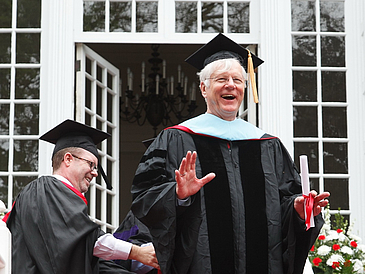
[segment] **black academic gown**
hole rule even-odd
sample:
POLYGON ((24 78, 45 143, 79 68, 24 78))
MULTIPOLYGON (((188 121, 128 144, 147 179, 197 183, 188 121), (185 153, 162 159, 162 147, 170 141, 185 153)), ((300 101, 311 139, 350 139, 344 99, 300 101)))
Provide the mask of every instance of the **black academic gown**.
POLYGON ((93 250, 96 240, 102 233, 98 225, 91 221, 87 213, 87 206, 85 202, 62 182, 51 176, 43 176, 29 183, 17 197, 7 221, 7 225, 12 234, 12 273, 17 274, 74 274, 115 273, 130 273, 110 261, 105 261, 93 256, 93 250))
POLYGON ((300 219, 293 206, 294 198, 301 194, 300 176, 291 158, 279 139, 266 135, 259 139, 252 140, 230 141, 188 133, 178 129, 168 129, 161 132, 145 153, 137 169, 132 188, 133 199, 132 210, 136 217, 149 227, 161 269, 163 274, 173 273, 186 274, 258 273, 262 274, 301 273, 309 250, 316 238, 323 223, 321 216, 315 217, 316 227, 306 231, 304 221, 300 219), (188 206, 177 206, 176 185, 174 171, 179 168, 182 159, 189 150, 196 151, 198 156, 196 166, 197 177, 201 178, 212 171, 217 176, 190 199, 192 203, 188 206))

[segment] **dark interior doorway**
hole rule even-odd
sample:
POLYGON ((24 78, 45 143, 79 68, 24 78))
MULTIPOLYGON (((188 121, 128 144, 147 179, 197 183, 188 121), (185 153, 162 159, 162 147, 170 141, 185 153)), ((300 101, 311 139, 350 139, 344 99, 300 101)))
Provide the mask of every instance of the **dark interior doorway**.
MULTIPOLYGON (((145 150, 142 141, 150 138, 154 136, 154 131, 151 125, 147 121, 143 126, 139 126, 135 123, 130 123, 120 120, 120 144, 119 148, 120 154, 120 179, 119 186, 120 194, 119 201, 120 209, 119 220, 121 222, 129 210, 132 200, 130 190, 136 168, 145 150)), ((112 44, 94 43, 85 44, 119 69, 120 73, 122 93, 126 90, 127 71, 128 67, 134 74, 134 82, 133 86, 138 89, 141 82, 141 63, 144 61, 146 65, 145 70, 148 75, 151 65, 147 62, 151 56, 152 50, 151 48, 152 44, 124 44, 118 43, 112 44)), ((166 76, 173 76, 177 80, 177 67, 181 64, 181 69, 188 78, 190 83, 195 80, 198 84, 197 70, 183 61, 202 46, 200 45, 192 45, 160 44, 159 48, 160 58, 166 60, 166 76)), ((194 115, 202 114, 205 110, 205 103, 197 86, 196 102, 198 107, 195 111, 194 115)), ((157 133, 167 126, 159 125, 157 133)))

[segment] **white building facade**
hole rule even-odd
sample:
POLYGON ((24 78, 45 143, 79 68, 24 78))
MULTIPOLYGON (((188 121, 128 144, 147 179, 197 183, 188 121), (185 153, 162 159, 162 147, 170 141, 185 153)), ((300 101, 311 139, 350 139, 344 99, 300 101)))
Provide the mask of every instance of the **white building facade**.
MULTIPOLYGON (((365 238, 365 198, 365 128, 365 2, 361 0, 129 0, 1 0, 3 8, 0 12, 0 151, 0 197, 10 209, 15 197, 27 183, 41 175, 52 173, 50 158, 53 146, 37 140, 39 136, 65 119, 75 119, 108 132, 113 136, 99 146, 102 165, 114 187, 109 191, 100 177, 94 181, 88 193, 90 216, 108 232, 115 230, 129 209, 131 199, 129 191, 134 172, 144 149, 141 141, 150 138, 153 133, 149 124, 141 126, 123 121, 121 110, 125 108, 125 91, 131 80, 135 91, 141 88, 141 62, 151 58, 151 45, 158 45, 161 58, 166 58, 167 74, 180 78, 177 66, 181 65, 190 83, 196 81, 195 71, 183 62, 195 50, 221 32, 238 43, 249 47, 266 62, 257 70, 257 83, 260 101, 257 106, 251 102, 249 92, 242 113, 246 113, 245 118, 269 133, 281 138, 297 164, 300 155, 308 154, 311 186, 318 191, 331 191, 331 209, 334 214, 338 208, 355 223, 355 231, 365 238), (135 77, 126 76, 129 67, 135 77)), ((197 99, 198 108, 195 114, 204 111, 204 102, 197 99)))

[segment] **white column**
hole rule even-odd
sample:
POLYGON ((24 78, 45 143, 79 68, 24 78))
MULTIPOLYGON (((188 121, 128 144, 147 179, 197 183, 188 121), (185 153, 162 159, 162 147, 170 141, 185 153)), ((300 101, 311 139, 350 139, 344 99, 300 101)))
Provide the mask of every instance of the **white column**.
MULTIPOLYGON (((74 115, 74 56, 73 17, 73 0, 66 0, 62 1, 54 0, 42 1, 41 65, 40 76, 40 97, 41 101, 40 108, 40 135, 47 131, 66 118, 72 119, 74 115)), ((41 141, 39 144, 39 170, 40 174, 50 174, 52 170, 50 160, 53 146, 41 141)))
POLYGON ((365 2, 362 0, 354 0, 352 1, 345 1, 346 42, 346 65, 347 69, 346 76, 347 99, 348 103, 347 114, 349 143, 348 144, 350 181, 349 186, 351 221, 355 221, 354 233, 359 235, 363 239, 365 239, 365 211, 363 210, 365 206, 365 198, 364 200, 365 190, 364 180, 365 174, 365 131, 364 127, 365 121, 365 68, 363 60, 365 60, 365 2))
POLYGON ((293 126, 291 100, 292 102, 291 51, 291 5, 290 1, 273 0, 261 0, 260 5, 260 47, 258 51, 260 57, 265 61, 259 68, 260 114, 259 112, 260 126, 264 131, 280 138, 290 153, 293 153, 292 130, 293 126))

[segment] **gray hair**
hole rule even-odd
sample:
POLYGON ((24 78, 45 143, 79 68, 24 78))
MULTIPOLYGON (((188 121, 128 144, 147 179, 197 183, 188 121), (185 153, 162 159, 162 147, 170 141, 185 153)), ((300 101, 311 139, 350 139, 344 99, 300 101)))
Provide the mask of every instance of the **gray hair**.
MULTIPOLYGON (((240 64, 238 60, 233 58, 228 58, 230 59, 222 59, 212 62, 207 65, 199 72, 197 74, 199 77, 200 82, 204 82, 205 86, 209 87, 210 83, 210 78, 213 73, 214 72, 223 73, 229 71, 233 65, 236 62, 240 64)), ((247 79, 245 70, 241 65, 242 69, 242 75, 245 81, 247 79)))

